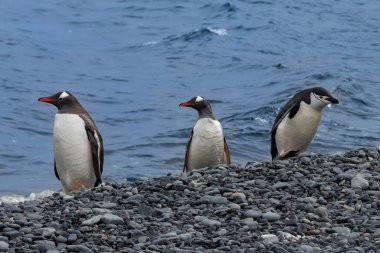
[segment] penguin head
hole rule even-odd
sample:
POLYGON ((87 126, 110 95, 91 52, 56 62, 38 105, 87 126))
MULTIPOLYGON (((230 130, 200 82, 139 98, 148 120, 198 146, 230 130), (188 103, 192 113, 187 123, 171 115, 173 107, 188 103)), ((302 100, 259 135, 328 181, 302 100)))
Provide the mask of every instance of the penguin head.
POLYGON ((337 104, 340 102, 335 98, 325 89, 321 87, 317 87, 315 88, 311 88, 310 91, 310 100, 311 100, 310 104, 313 108, 318 109, 323 109, 326 105, 333 104, 337 104))
POLYGON ((200 116, 204 116, 204 117, 208 116, 212 118, 214 118, 212 111, 211 105, 209 104, 208 100, 201 96, 197 96, 195 97, 194 97, 188 101, 180 104, 179 106, 182 107, 190 107, 198 111, 200 116))
POLYGON ((58 109, 60 111, 68 111, 71 109, 69 108, 74 108, 79 105, 80 106, 79 102, 77 100, 71 93, 66 91, 62 91, 55 94, 49 97, 45 97, 41 98, 38 99, 39 102, 44 102, 49 103, 55 105, 58 109))

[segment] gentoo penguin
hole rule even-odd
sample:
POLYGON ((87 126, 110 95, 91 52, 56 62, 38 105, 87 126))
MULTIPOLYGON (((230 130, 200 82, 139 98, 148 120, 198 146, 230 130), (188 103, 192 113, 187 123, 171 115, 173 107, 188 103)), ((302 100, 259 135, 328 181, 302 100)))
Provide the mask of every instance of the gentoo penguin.
POLYGON ((101 177, 103 169, 104 154, 102 138, 94 122, 90 116, 75 97, 71 93, 63 91, 55 94, 49 97, 39 98, 38 101, 53 104, 59 109, 55 116, 54 127, 54 168, 56 177, 60 180, 66 193, 72 191, 80 190, 83 188, 91 188, 99 185, 102 181, 101 177))
POLYGON ((192 170, 211 166, 221 164, 226 161, 229 166, 231 162, 229 150, 224 136, 222 127, 220 123, 213 114, 212 109, 208 101, 204 97, 198 96, 186 102, 180 104, 181 107, 190 107, 198 111, 198 119, 192 131, 187 144, 184 165, 184 172, 188 172, 192 170))
POLYGON ((326 90, 320 87, 315 87, 298 92, 295 96, 290 99, 280 111, 275 120, 271 133, 271 151, 272 159, 284 159, 295 156, 307 149, 315 135, 321 119, 323 108, 329 104, 337 104, 340 102, 335 98, 326 90))

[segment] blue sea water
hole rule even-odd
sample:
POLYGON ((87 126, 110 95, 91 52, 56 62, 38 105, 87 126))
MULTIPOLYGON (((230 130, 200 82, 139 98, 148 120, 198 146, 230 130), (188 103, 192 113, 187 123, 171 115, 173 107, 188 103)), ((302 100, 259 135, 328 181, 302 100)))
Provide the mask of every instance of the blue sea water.
POLYGON ((330 0, 312 1, 297 0, 255 1, 242 0, 228 1, 131 0, 107 1, 73 0, 62 1, 52 0, 28 1, 1 0, 0 5, 0 195, 23 194, 48 190, 59 190, 61 186, 54 176, 52 134, 55 107, 40 103, 36 99, 63 90, 72 91, 91 114, 103 136, 105 148, 105 160, 104 175, 105 181, 157 176, 181 171, 187 139, 198 114, 193 110, 177 106, 197 94, 210 98, 215 114, 223 125, 234 163, 244 164, 248 161, 270 160, 270 130, 279 108, 297 91, 314 86, 323 86, 332 92, 342 103, 326 109, 317 135, 308 151, 326 153, 379 145, 380 139, 380 87, 378 83, 380 79, 380 0, 334 1, 330 0))

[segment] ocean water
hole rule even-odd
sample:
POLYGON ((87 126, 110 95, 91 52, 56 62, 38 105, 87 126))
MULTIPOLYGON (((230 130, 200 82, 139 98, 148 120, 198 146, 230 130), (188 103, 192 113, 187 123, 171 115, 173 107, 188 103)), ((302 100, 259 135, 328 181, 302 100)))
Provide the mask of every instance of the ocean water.
POLYGON ((377 146, 380 142, 380 76, 380 1, 370 0, 334 1, 330 0, 312 1, 297 0, 259 1, 236 0, 231 1, 122 0, 118 1, 58 0, 22 1, 1 0, 0 5, 0 197, 18 194, 35 198, 29 194, 48 190, 57 191, 62 187, 54 175, 52 133, 55 107, 37 102, 38 98, 63 90, 72 91, 91 114, 103 136, 105 149, 104 181, 150 177, 181 172, 187 139, 196 120, 196 111, 178 107, 179 103, 199 94, 210 100, 215 114, 222 123, 234 163, 244 164, 253 160, 259 161, 270 160, 270 130, 279 108, 297 91, 314 86, 323 86, 332 92, 342 103, 326 109, 318 133, 308 151, 325 153, 377 146))

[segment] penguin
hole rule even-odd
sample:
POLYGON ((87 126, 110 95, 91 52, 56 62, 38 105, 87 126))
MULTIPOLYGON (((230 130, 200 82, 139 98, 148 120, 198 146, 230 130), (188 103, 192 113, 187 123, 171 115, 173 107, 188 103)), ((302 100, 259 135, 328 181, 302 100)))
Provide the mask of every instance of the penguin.
POLYGON ((230 154, 226 140, 223 133, 223 129, 221 124, 215 117, 209 102, 203 96, 196 96, 188 101, 180 104, 179 107, 190 107, 198 111, 198 119, 192 131, 187 143, 183 171, 186 172, 214 165, 222 164, 226 161, 227 165, 231 164, 230 154))
POLYGON ((321 119, 323 110, 326 105, 339 103, 339 101, 335 98, 325 89, 321 87, 315 87, 300 91, 290 99, 280 111, 275 120, 271 133, 271 150, 272 160, 277 159, 286 159, 295 156, 305 151, 310 144, 315 135, 321 119))
POLYGON ((74 96, 70 92, 62 91, 48 97, 39 98, 38 101, 52 104, 58 108, 54 122, 54 169, 56 177, 61 181, 65 194, 73 191, 77 191, 82 189, 95 187, 102 183, 102 177, 104 157, 103 141, 99 131, 91 117, 74 96))

